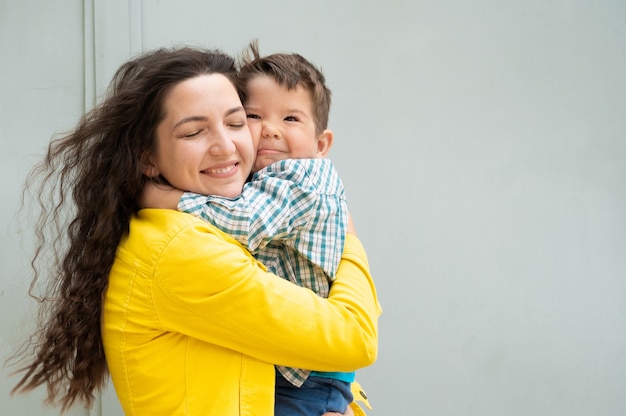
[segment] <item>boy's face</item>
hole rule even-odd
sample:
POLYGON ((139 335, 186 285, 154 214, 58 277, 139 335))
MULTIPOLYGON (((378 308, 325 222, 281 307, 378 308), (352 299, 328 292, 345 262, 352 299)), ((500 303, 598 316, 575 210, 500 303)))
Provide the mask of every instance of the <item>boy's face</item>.
POLYGON ((248 119, 248 125, 257 151, 253 171, 256 171, 272 163, 289 158, 312 158, 325 157, 332 143, 332 132, 326 130, 319 135, 316 134, 315 118, 313 114, 311 93, 300 86, 290 90, 280 85, 272 78, 268 76, 258 76, 249 81, 247 85, 248 100, 245 107, 248 119))

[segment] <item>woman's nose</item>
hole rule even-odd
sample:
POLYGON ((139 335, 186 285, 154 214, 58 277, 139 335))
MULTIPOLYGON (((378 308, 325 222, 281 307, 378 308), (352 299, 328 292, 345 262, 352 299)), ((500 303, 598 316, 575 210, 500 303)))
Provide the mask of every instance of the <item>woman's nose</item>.
POLYGON ((236 152, 236 147, 233 141, 227 133, 228 132, 220 132, 213 137, 209 146, 209 153, 214 156, 219 156, 230 155, 236 152))

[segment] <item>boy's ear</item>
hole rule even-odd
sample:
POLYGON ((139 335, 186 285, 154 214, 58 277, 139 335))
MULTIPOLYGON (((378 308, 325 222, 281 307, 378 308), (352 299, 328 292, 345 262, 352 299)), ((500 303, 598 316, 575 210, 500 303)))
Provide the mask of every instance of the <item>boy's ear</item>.
POLYGON ((142 173, 148 177, 153 178, 159 176, 159 171, 156 165, 152 162, 152 158, 150 156, 148 152, 143 154, 141 161, 141 169, 142 173))
POLYGON ((317 157, 326 157, 332 146, 334 138, 334 133, 330 130, 326 129, 318 136, 317 147, 317 157))

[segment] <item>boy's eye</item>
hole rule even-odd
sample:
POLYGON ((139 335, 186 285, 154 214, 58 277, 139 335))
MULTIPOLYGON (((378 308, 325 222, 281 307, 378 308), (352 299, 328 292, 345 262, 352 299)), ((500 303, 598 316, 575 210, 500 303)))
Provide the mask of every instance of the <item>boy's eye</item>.
POLYGON ((248 113, 247 116, 248 119, 260 119, 260 116, 257 115, 252 113, 248 113))
POLYGON ((298 121, 297 117, 293 116, 287 116, 286 118, 285 116, 285 121, 294 121, 292 122, 298 121))

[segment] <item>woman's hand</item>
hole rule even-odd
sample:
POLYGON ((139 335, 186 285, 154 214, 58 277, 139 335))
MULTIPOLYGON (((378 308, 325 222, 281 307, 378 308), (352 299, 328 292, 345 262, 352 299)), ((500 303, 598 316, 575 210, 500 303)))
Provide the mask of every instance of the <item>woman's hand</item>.
POLYGON ((352 218, 351 214, 348 211, 348 221, 347 228, 346 232, 351 234, 356 235, 356 231, 352 218))
POLYGON ((150 208, 177 209, 179 201, 184 192, 180 190, 167 185, 157 184, 153 182, 148 182, 145 186, 140 201, 141 208, 150 208))

